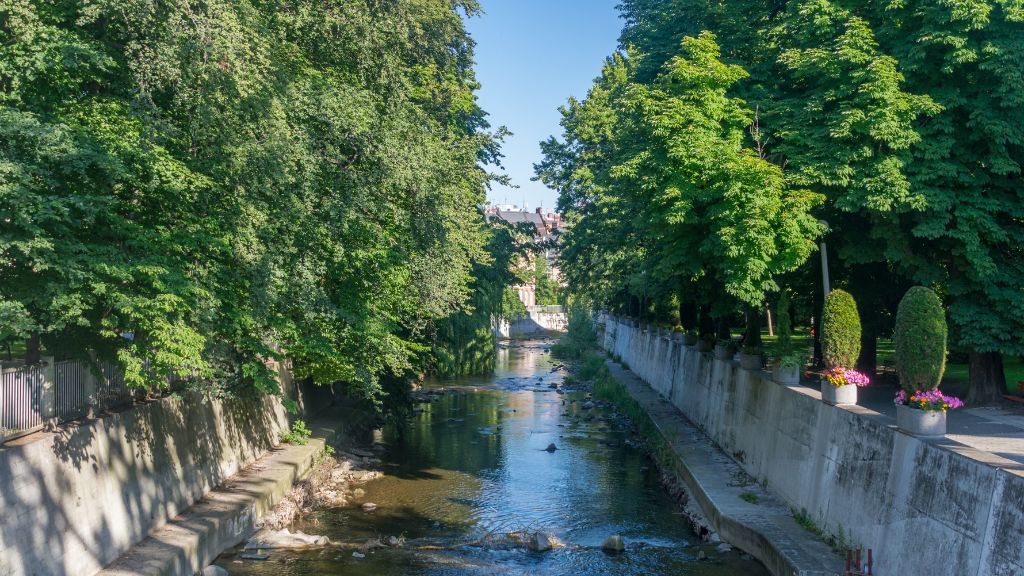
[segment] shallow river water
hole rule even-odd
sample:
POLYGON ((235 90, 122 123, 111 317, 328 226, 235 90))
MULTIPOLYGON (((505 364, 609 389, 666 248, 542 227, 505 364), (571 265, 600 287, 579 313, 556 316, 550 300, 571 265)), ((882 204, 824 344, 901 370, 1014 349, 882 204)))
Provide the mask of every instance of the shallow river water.
POLYGON ((388 448, 382 457, 384 477, 362 486, 366 493, 347 507, 321 510, 293 528, 327 536, 337 545, 308 551, 275 551, 267 561, 243 561, 229 552, 216 562, 234 575, 282 576, 303 574, 416 575, 528 574, 545 575, 619 575, 768 576, 763 566, 735 551, 723 553, 695 538, 674 501, 664 493, 654 468, 605 409, 584 410, 581 393, 550 388, 562 382, 564 371, 551 371, 556 364, 547 350, 551 342, 533 341, 501 347, 495 374, 487 378, 470 378, 436 384, 447 391, 416 416, 404 434, 386 428, 376 438, 388 448), (561 545, 550 552, 532 552, 517 546, 502 546, 501 535, 519 531, 543 531, 553 534, 561 545), (363 558, 352 557, 353 547, 372 538, 403 537, 402 547, 373 549, 363 558), (627 541, 627 552, 611 556, 599 549, 603 538, 620 533, 627 541), (364 501, 379 505, 372 513, 359 509, 364 501), (557 452, 544 451, 551 442, 557 445, 557 452))

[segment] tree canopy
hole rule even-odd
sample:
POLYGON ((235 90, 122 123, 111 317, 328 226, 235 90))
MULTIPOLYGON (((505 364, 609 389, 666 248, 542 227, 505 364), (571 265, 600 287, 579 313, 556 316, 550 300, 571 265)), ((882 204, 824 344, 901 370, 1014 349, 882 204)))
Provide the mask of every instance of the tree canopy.
MULTIPOLYGON (((967 2, 808 0, 782 3, 747 0, 717 4, 690 0, 622 0, 620 7, 625 23, 619 46, 584 101, 571 100, 562 110, 564 135, 541 144, 546 158, 536 167, 539 178, 558 190, 570 225, 562 265, 572 290, 592 297, 596 304, 640 314, 670 309, 669 300, 717 309, 719 317, 748 305, 760 306, 784 282, 797 293, 815 293, 811 242, 822 232, 833 249, 833 282, 872 303, 866 338, 890 327, 903 289, 915 283, 935 288, 948 310, 953 351, 971 354, 972 365, 997 363, 999 354, 1024 354, 1024 247, 1024 189, 1019 182, 1024 154, 1024 87, 1019 80, 1024 54, 1024 12, 1017 1, 973 0, 967 2), (813 223, 819 219, 829 222, 825 232, 813 223), (691 194, 728 189, 730 194, 691 194)), ((981 376, 972 383, 980 399, 997 397, 1005 383, 981 376)))
POLYGON ((380 392, 379 380, 424 364, 439 323, 473 308, 472 293, 495 260, 487 248, 493 239, 479 212, 502 133, 491 131, 476 101, 471 41, 462 19, 479 11, 476 2, 439 0, 306 2, 101 0, 13 0, 0 6, 0 307, 5 335, 38 334, 48 351, 85 357, 91 350, 121 362, 131 383, 158 381, 175 372, 224 390, 275 390, 266 360, 281 355, 293 358, 298 374, 322 382, 347 381, 371 398, 380 392))

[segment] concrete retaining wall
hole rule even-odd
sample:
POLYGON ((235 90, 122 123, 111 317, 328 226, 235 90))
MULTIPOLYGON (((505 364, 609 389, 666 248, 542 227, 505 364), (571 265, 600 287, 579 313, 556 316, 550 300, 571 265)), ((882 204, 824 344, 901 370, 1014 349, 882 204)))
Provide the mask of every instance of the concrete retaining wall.
POLYGON ((816 389, 774 384, 767 372, 742 370, 736 362, 717 360, 682 344, 680 336, 663 330, 644 328, 629 320, 605 318, 603 346, 672 403, 750 473, 797 510, 804 510, 825 532, 842 536, 854 547, 873 548, 877 574, 908 576, 1018 576, 1024 574, 1024 467, 948 440, 922 440, 897 431, 892 419, 861 407, 840 408, 823 404, 816 389))
POLYGON ((244 402, 215 400, 192 395, 184 398, 159 400, 30 441, 0 448, 0 576, 93 574, 199 499, 202 495, 277 444, 280 431, 288 426, 286 414, 277 397, 244 402))

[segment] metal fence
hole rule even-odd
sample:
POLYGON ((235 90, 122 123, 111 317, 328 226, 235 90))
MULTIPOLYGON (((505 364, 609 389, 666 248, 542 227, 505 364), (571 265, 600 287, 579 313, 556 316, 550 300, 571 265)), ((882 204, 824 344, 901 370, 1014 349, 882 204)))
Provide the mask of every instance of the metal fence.
POLYGON ((44 424, 46 388, 45 366, 33 365, 3 369, 0 381, 0 442, 41 429, 44 424))
POLYGON ((106 361, 98 362, 96 371, 87 363, 75 360, 55 361, 47 357, 42 363, 31 365, 15 364, 3 367, 0 382, 0 443, 40 430, 49 422, 63 423, 87 416, 91 412, 96 413, 133 404, 137 395, 144 392, 126 385, 122 370, 114 364, 106 361))

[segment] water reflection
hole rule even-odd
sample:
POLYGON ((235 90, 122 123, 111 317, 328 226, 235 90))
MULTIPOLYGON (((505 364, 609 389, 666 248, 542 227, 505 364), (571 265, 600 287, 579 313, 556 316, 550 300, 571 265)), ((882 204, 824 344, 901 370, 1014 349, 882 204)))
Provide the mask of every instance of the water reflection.
POLYGON ((449 391, 418 414, 403 434, 388 428, 380 439, 388 446, 381 465, 386 476, 365 486, 366 494, 350 507, 320 511, 297 528, 330 537, 338 546, 313 551, 276 553, 266 562, 240 561, 228 554, 217 562, 234 574, 355 574, 378 575, 403 574, 446 575, 453 574, 681 574, 703 576, 767 576, 764 568, 734 552, 722 554, 695 541, 640 452, 623 446, 626 435, 607 414, 582 408, 578 392, 561 393, 550 386, 562 383, 562 372, 553 370, 547 342, 529 342, 499 349, 497 372, 492 377, 431 384, 449 391), (544 530, 566 545, 548 553, 535 553, 512 547, 479 545, 486 537, 518 530, 544 530), (378 549, 361 559, 352 557, 352 549, 370 538, 402 536, 406 544, 400 549, 378 549), (625 554, 611 557, 598 549, 602 539, 613 533, 623 534, 630 546, 625 554), (369 514, 357 507, 368 500, 380 506, 369 514), (560 449, 552 453, 543 450, 552 442, 560 449), (696 561, 702 550, 710 560, 696 561))

